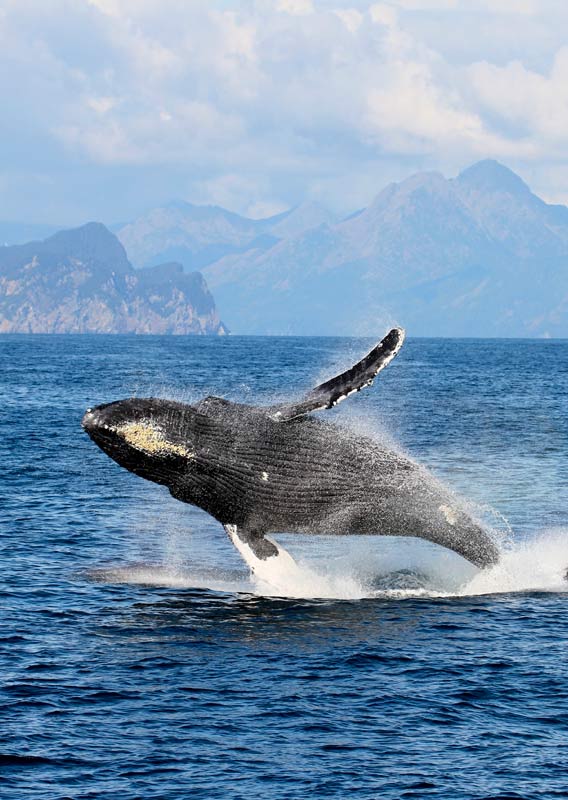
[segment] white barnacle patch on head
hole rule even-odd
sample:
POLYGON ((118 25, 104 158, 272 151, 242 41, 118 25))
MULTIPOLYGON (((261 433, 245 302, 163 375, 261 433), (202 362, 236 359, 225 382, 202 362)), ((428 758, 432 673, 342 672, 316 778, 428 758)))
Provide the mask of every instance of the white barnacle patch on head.
POLYGON ((448 523, 453 526, 457 523, 457 517, 455 512, 450 506, 446 505, 440 505, 439 509, 444 515, 448 523))
POLYGON ((261 479, 266 482, 268 482, 269 478, 268 472, 264 471, 261 474, 261 479))
POLYGON ((194 458, 195 454, 182 445, 173 443, 166 438, 161 430, 148 422, 140 421, 121 425, 115 429, 116 433, 123 437, 126 443, 150 455, 175 455, 184 456, 188 458, 194 458))

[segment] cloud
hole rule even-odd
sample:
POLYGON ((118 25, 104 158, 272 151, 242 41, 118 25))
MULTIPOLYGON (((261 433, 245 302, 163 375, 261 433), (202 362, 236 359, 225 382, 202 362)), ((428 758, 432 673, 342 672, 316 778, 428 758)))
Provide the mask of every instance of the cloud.
POLYGON ((538 0, 481 0, 480 5, 489 12, 519 15, 524 15, 531 16, 536 15, 539 9, 539 5, 538 0))
POLYGON ((483 62, 471 66, 470 71, 472 85, 481 103, 506 124, 511 131, 520 131, 546 149, 546 153, 550 156, 550 147, 555 147, 559 156, 565 151, 568 143, 568 46, 557 51, 549 73, 544 75, 528 69, 518 60, 501 67, 483 62))
POLYGON ((105 114, 116 106, 118 102, 116 98, 110 97, 91 97, 87 98, 87 105, 99 114, 105 114))
POLYGON ((459 0, 394 0, 392 4, 399 7, 407 10, 420 11, 432 11, 456 9, 459 4, 459 0))
POLYGON ((334 9, 333 13, 342 21, 345 26, 351 33, 355 34, 363 22, 364 16, 361 12, 354 8, 341 8, 339 9, 334 9))
POLYGON ((397 24, 398 18, 396 10, 391 5, 384 3, 378 3, 370 6, 369 13, 370 17, 373 23, 384 25, 388 27, 393 27, 397 24))
POLYGON ((298 16, 302 16, 313 13, 314 9, 312 0, 278 0, 277 4, 277 8, 279 11, 298 16))
POLYGON ((120 0, 87 0, 88 4, 92 6, 108 16, 116 17, 120 17, 120 0))
POLYGON ((367 203, 386 181, 423 167, 451 172, 480 157, 497 156, 519 170, 528 169, 542 192, 551 178, 551 157, 560 169, 568 166, 565 132, 568 128, 568 52, 563 41, 568 9, 552 0, 334 0, 280 0, 276 4, 260 0, 237 4, 223 0, 85 0, 73 4, 65 0, 5 0, 0 17, 0 89, 4 103, 0 144, 10 161, 10 196, 0 188, 0 204, 12 214, 30 214, 30 193, 40 210, 45 208, 45 190, 35 175, 51 176, 49 202, 66 214, 75 207, 125 218, 137 203, 156 203, 181 191, 187 199, 230 204, 235 210, 278 208, 314 196, 337 206, 367 203), (69 199, 80 184, 90 188, 81 205, 69 199), (14 192, 19 169, 21 187, 14 192))
POLYGON ((539 8, 537 0, 390 0, 390 4, 406 10, 419 11, 435 11, 446 10, 457 11, 476 10, 493 14, 504 13, 518 15, 534 15, 539 8))

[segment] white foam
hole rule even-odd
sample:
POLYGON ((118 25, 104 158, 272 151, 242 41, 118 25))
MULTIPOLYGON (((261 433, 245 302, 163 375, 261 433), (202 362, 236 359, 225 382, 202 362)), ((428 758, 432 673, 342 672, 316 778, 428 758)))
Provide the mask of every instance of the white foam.
POLYGON ((530 539, 515 543, 504 553, 500 561, 495 567, 478 573, 460 589, 461 596, 531 591, 568 592, 568 584, 566 576, 568 568, 568 529, 554 529, 542 532, 530 539))
MULTIPOLYGON (((365 596, 360 585, 345 575, 339 582, 332 576, 320 574, 308 566, 294 559, 282 545, 278 543, 278 555, 265 559, 259 559, 247 544, 240 539, 234 526, 227 526, 226 529, 234 545, 250 569, 254 592, 261 595, 291 597, 307 597, 327 598, 331 597, 344 599, 365 596)), ((275 543, 270 537, 264 537, 269 541, 275 543)))
POLYGON ((415 539, 379 537, 287 537, 297 551, 293 557, 279 544, 279 555, 265 560, 257 559, 246 544, 234 542, 251 571, 183 564, 177 560, 169 564, 137 564, 120 567, 107 567, 90 571, 91 579, 108 582, 139 584, 185 589, 208 589, 221 592, 253 594, 266 597, 349 599, 377 598, 396 599, 424 597, 441 598, 524 592, 568 592, 565 576, 568 566, 568 528, 545 531, 529 539, 511 544, 495 567, 480 571, 454 553, 415 539))

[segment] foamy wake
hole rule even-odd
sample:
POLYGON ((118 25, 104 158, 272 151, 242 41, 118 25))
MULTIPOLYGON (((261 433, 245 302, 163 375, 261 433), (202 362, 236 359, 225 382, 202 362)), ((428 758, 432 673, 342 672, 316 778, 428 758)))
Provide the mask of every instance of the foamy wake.
POLYGON ((143 565, 104 568, 91 571, 90 578, 104 582, 141 584, 186 589, 190 588, 273 597, 347 599, 380 598, 455 597, 535 591, 548 592, 568 592, 568 583, 565 578, 568 567, 568 528, 544 531, 524 541, 510 544, 495 567, 481 572, 455 554, 415 539, 387 539, 383 537, 339 537, 332 540, 307 539, 292 557, 284 549, 281 555, 261 563, 252 563, 249 553, 241 553, 252 570, 200 569, 183 564, 143 565))
POLYGON ((472 595, 532 591, 568 592, 568 583, 566 579, 568 568, 568 529, 561 528, 542 532, 533 537, 522 542, 513 544, 503 555, 501 561, 493 568, 479 572, 461 589, 460 595, 472 595))

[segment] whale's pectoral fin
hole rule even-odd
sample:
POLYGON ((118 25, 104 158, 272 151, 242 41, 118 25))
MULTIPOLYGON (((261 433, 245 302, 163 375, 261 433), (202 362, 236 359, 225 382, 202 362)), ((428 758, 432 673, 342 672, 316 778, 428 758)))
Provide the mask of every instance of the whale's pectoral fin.
POLYGON ((224 525, 226 532, 240 554, 255 576, 272 584, 278 580, 279 572, 289 576, 299 571, 299 567, 289 553, 281 546, 257 531, 243 529, 233 525, 224 525))
POLYGON ((245 559, 248 564, 248 559, 242 550, 247 547, 256 559, 264 561, 271 557, 277 556, 279 552, 278 548, 272 540, 265 538, 263 533, 255 530, 240 528, 235 525, 224 525, 225 529, 231 540, 239 552, 245 559))
POLYGON ((271 407, 269 411, 272 420, 286 422, 314 411, 331 408, 349 395, 371 384, 378 373, 387 366, 399 351, 404 341, 405 333, 402 328, 394 328, 359 362, 343 373, 317 386, 301 400, 293 404, 287 404, 271 407))

